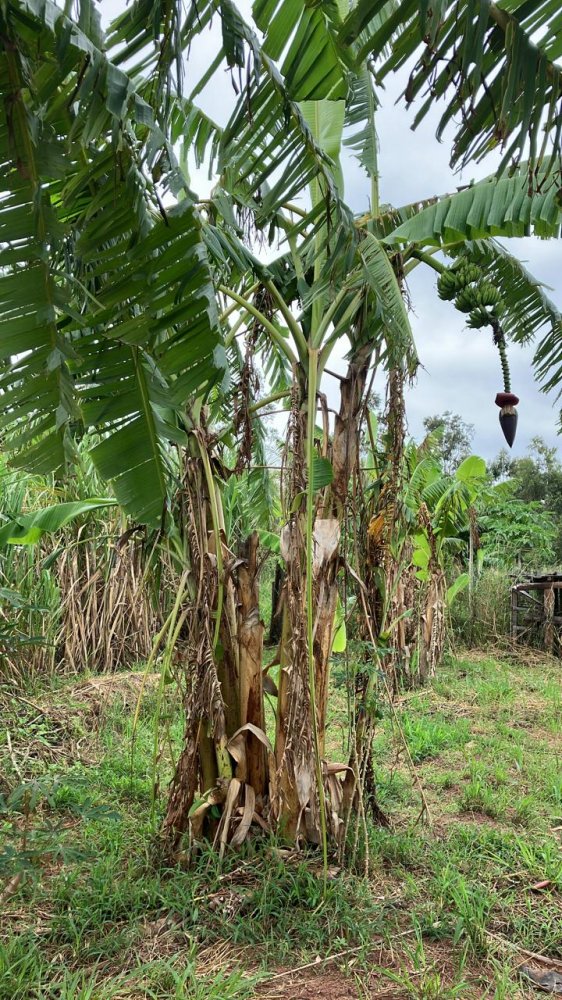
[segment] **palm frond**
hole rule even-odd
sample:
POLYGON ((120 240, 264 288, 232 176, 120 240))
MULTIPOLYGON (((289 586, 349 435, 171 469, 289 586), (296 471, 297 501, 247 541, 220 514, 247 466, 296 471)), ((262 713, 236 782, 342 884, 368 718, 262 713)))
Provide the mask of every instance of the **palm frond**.
POLYGON ((2 426, 13 463, 37 472, 59 471, 72 454, 72 435, 88 430, 99 435, 92 456, 127 511, 155 525, 161 517, 166 492, 167 440, 178 440, 178 414, 193 394, 203 398, 226 370, 211 275, 196 209, 187 197, 173 210, 163 211, 157 190, 142 170, 150 156, 168 154, 168 139, 156 129, 129 119, 119 125, 116 145, 114 94, 108 84, 110 66, 104 63, 89 103, 77 94, 83 84, 84 52, 72 43, 59 61, 59 34, 67 25, 59 10, 53 17, 55 32, 9 3, 0 46, 0 158, 5 193, 0 202, 1 265, 0 348, 7 363, 0 374, 3 403, 2 426), (95 115, 100 130, 92 143, 95 115))
POLYGON ((255 0, 253 13, 256 23, 265 36, 263 51, 268 57, 276 62, 282 60, 281 71, 291 98, 296 101, 328 99, 332 101, 345 98, 348 89, 344 61, 347 50, 338 44, 337 34, 341 21, 337 1, 330 0, 318 6, 292 0, 255 0))
POLYGON ((385 237, 388 243, 413 243, 423 246, 446 246, 464 240, 475 240, 498 235, 519 237, 532 234, 542 237, 554 237, 560 234, 562 211, 559 196, 561 173, 558 169, 547 176, 543 170, 537 174, 535 187, 529 188, 528 169, 524 165, 511 176, 489 177, 454 194, 436 199, 420 211, 413 210, 407 219, 385 237))
MULTIPOLYGON (((127 67, 127 76, 137 79, 143 77, 150 82, 152 105, 158 108, 162 97, 170 99, 172 93, 181 94, 183 75, 182 59, 185 37, 193 20, 194 12, 192 8, 186 22, 182 23, 182 0, 136 0, 112 21, 107 34, 107 46, 115 66, 127 67)), ((203 6, 197 17, 198 30, 202 30, 211 18, 211 8, 203 6)))
POLYGON ((103 440, 90 452, 101 477, 110 481, 123 508, 148 523, 156 523, 161 516, 167 492, 167 442, 186 440, 181 430, 183 406, 194 397, 204 398, 225 370, 214 293, 197 218, 192 207, 183 203, 153 226, 146 238, 130 250, 126 266, 118 244, 113 257, 106 251, 104 282, 86 322, 93 331, 77 340, 76 378, 83 422, 87 428, 103 434, 103 440))
POLYGON ((68 423, 75 414, 72 383, 68 367, 69 354, 58 332, 57 315, 60 293, 56 286, 50 258, 51 248, 60 244, 60 230, 48 189, 42 183, 41 160, 56 162, 58 152, 56 138, 37 112, 24 98, 31 85, 28 67, 23 57, 13 10, 9 9, 5 18, 0 13, 0 31, 3 43, 0 47, 0 172, 1 180, 0 231, 0 356, 6 364, 0 371, 0 389, 3 399, 3 413, 0 426, 10 429, 11 447, 26 458, 26 467, 37 474, 60 468, 64 461, 64 439, 68 423), (10 427, 15 411, 20 417, 16 428, 10 427), (40 413, 40 422, 32 419, 40 413))
POLYGON ((176 95, 171 101, 170 114, 170 134, 171 142, 180 146, 185 163, 188 155, 192 154, 197 168, 207 166, 209 179, 214 175, 222 133, 222 128, 208 115, 200 109, 194 101, 182 98, 176 95))
POLYGON ((332 218, 333 227, 343 224, 352 229, 352 215, 341 200, 333 174, 334 164, 316 143, 297 103, 287 101, 283 91, 283 82, 272 64, 267 63, 250 94, 240 100, 234 113, 223 133, 220 146, 219 167, 224 178, 224 186, 242 203, 253 210, 258 225, 265 225, 274 220, 282 206, 300 197, 301 193, 315 181, 320 184, 327 211, 332 218), (251 115, 247 114, 250 101, 251 115))
POLYGON ((353 151, 359 162, 369 176, 376 176, 378 172, 378 142, 375 121, 375 113, 378 106, 378 102, 373 85, 372 77, 366 64, 354 79, 350 96, 346 104, 346 136, 344 140, 344 145, 353 151))
POLYGON ((375 314, 381 322, 386 343, 386 355, 388 367, 402 369, 405 363, 409 371, 414 370, 417 364, 417 357, 410 323, 402 291, 395 271, 384 246, 371 233, 366 233, 357 250, 362 266, 363 276, 370 289, 375 301, 375 314))
POLYGON ((544 155, 558 155, 561 149, 562 71, 556 61, 560 56, 559 0, 504 0, 500 4, 487 0, 439 0, 429 5, 427 0, 402 0, 381 25, 380 16, 385 7, 385 0, 359 0, 344 22, 340 35, 343 44, 354 44, 361 38, 356 59, 362 60, 369 55, 378 60, 385 46, 392 40, 392 53, 381 65, 378 74, 379 80, 418 57, 404 93, 409 104, 420 94, 425 98, 413 124, 419 124, 440 98, 447 98, 447 106, 441 117, 438 128, 439 138, 450 123, 457 122, 452 157, 453 165, 482 159, 490 150, 500 148, 504 151, 502 169, 514 158, 520 161, 527 147, 533 170, 542 160, 544 155), (543 148, 543 135, 550 138, 551 149, 543 148))

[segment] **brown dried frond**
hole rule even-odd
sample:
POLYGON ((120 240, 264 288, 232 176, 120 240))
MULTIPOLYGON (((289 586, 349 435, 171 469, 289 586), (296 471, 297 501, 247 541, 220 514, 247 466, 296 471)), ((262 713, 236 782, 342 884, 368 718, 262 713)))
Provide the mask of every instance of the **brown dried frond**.
POLYGON ((282 478, 282 495, 283 507, 290 507, 298 494, 306 492, 306 472, 304 456, 305 452, 304 444, 306 435, 306 416, 303 410, 302 392, 297 375, 296 366, 294 366, 290 402, 290 409, 287 430, 287 436, 282 461, 283 468, 288 474, 282 478))
POLYGON ((239 382, 233 393, 234 415, 233 423, 234 433, 239 437, 238 454, 234 474, 239 475, 242 471, 251 467, 253 438, 253 427, 250 407, 260 388, 260 383, 258 374, 254 364, 256 331, 253 329, 247 333, 245 356, 239 382))

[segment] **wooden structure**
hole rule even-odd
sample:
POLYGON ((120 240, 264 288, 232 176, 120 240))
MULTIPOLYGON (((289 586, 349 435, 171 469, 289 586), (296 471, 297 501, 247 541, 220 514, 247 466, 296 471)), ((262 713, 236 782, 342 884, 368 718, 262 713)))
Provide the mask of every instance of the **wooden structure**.
POLYGON ((525 581, 514 585, 511 590, 511 636, 514 641, 543 648, 548 652, 558 655, 562 654, 562 574, 555 573, 539 576, 531 576, 525 581))

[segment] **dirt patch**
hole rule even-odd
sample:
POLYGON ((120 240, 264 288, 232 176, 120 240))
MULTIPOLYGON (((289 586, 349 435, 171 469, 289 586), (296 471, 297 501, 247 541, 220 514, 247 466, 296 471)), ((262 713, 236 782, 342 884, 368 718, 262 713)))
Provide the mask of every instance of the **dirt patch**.
MULTIPOLYGON (((327 964, 320 961, 317 968, 306 967, 294 970, 281 970, 257 988, 255 995, 263 1000, 367 1000, 407 1000, 412 995, 409 988, 419 988, 419 996, 439 996, 435 989, 440 989, 444 995, 454 986, 459 986, 459 975, 452 958, 450 946, 443 943, 424 941, 424 960, 413 968, 411 953, 381 947, 372 952, 367 963, 355 965, 352 957, 345 970, 334 963, 327 964), (404 982, 393 982, 387 972, 397 975, 404 982)), ((486 970, 475 968, 467 969, 463 975, 463 1000, 479 1000, 484 995, 480 983, 490 980, 486 970)))
POLYGON ((525 742, 523 748, 525 752, 529 750, 536 753, 551 754, 559 755, 562 749, 562 740, 559 734, 551 730, 524 720, 521 720, 511 723, 511 727, 514 731, 514 740, 522 731, 526 737, 531 736, 535 746, 525 742))
POLYGON ((358 1000, 359 995, 358 990, 352 981, 336 970, 317 972, 309 970, 305 972, 286 975, 279 979, 273 979, 257 988, 255 996, 265 1000, 314 1000, 358 1000))

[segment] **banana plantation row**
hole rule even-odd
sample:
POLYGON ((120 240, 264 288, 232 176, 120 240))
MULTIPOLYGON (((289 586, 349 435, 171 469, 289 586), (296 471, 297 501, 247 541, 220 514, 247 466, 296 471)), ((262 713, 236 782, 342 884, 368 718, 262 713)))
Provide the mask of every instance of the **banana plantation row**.
MULTIPOLYGON (((0 533, 2 546, 31 543, 87 510, 119 505, 123 520, 115 555, 136 531, 153 539, 141 565, 130 567, 115 599, 126 602, 150 567, 163 597, 160 615, 132 610, 164 682, 173 675, 183 698, 186 726, 163 826, 167 849, 178 857, 191 840, 210 835, 220 848, 241 843, 254 823, 292 840, 343 844, 350 824, 376 808, 371 761, 375 690, 422 681, 435 671, 443 651, 447 600, 445 545, 467 521, 485 473, 482 461, 471 458, 446 482, 433 461, 405 446, 404 388, 419 366, 407 306, 407 276, 420 267, 437 276, 436 293, 497 347, 500 420, 509 444, 514 440, 518 402, 510 383, 508 344, 536 340, 535 374, 547 390, 560 381, 561 317, 541 287, 497 237, 559 236, 562 80, 542 3, 443 3, 359 1, 353 8, 256 0, 249 22, 229 0, 192 4, 137 0, 104 29, 92 0, 60 8, 49 0, 8 0, 0 6, 0 160, 0 337, 3 446, 13 468, 50 479, 56 489, 73 480, 80 500, 46 506, 40 514, 6 514, 0 533), (452 163, 467 164, 495 148, 503 151, 498 174, 453 193, 396 208, 383 202, 378 186, 376 114, 383 79, 413 60, 406 100, 423 97, 419 121, 443 94, 449 99, 439 129, 456 120, 452 163), (336 763, 324 757, 331 651, 351 624, 362 651, 351 688, 349 757, 336 763), (268 475, 262 417, 281 408, 287 425, 278 478, 280 532, 241 531, 240 494, 267 505, 268 475), (259 587, 264 552, 279 559, 281 634, 276 660, 265 669, 259 587), (364 170, 368 196, 358 217, 345 202, 345 162, 351 152, 364 170), (224 68, 232 81, 232 106, 224 123, 215 122, 197 103, 206 87, 224 94, 224 68), (343 344, 347 356, 335 408, 326 404, 326 382, 343 344), (194 193, 188 170, 204 164, 214 182, 208 198, 194 193), (387 383, 384 421, 374 420, 371 391, 376 375, 387 383), (111 496, 103 501, 83 494, 84 469, 89 466, 111 496), (217 48, 197 80, 193 53, 211 39, 217 48), (275 703, 274 739, 267 735, 265 697, 275 703), (547 26, 538 48, 532 39, 547 26)), ((93 593, 110 631, 114 618, 106 586, 93 593)), ((78 622, 83 591, 67 591, 78 622)))

